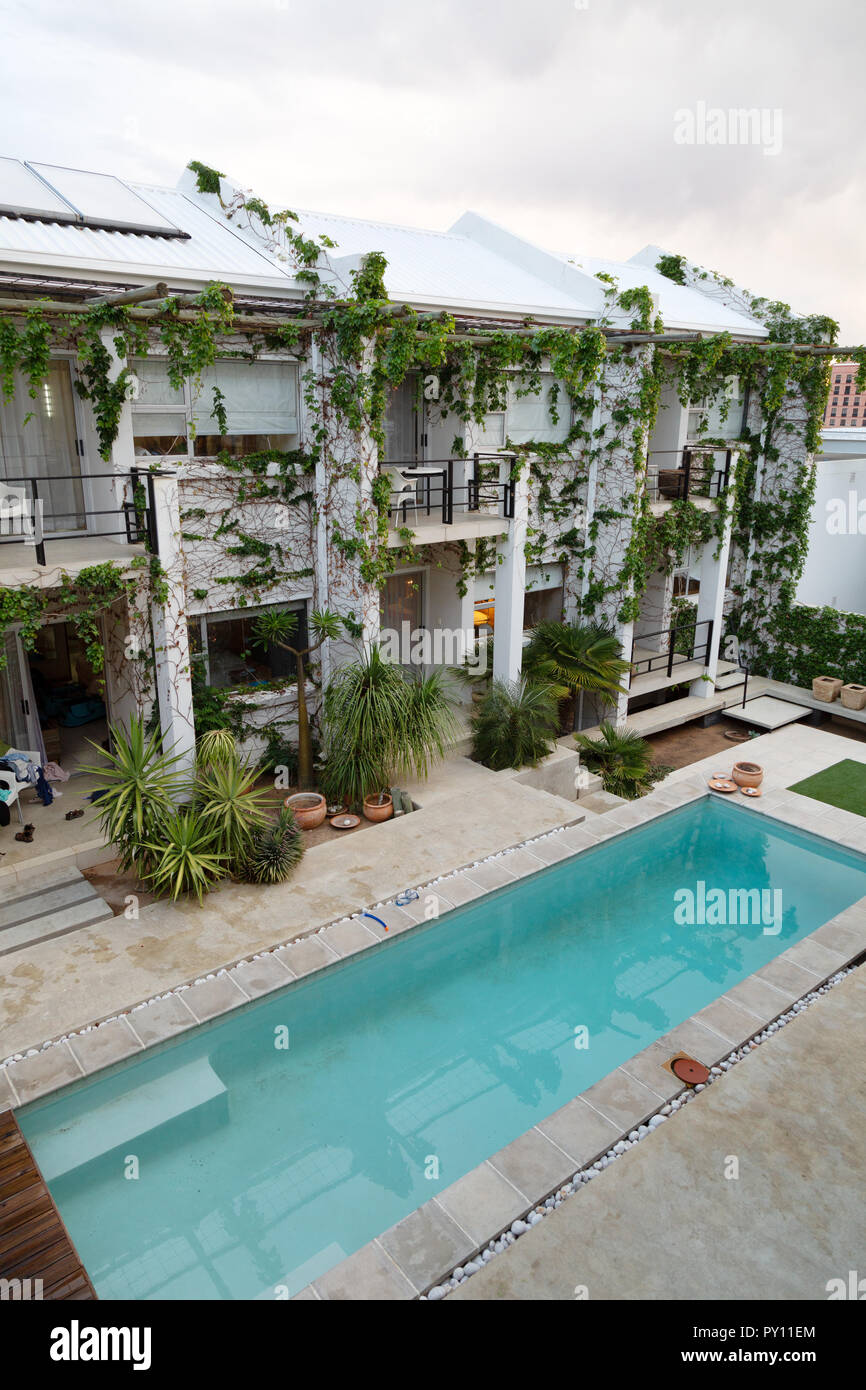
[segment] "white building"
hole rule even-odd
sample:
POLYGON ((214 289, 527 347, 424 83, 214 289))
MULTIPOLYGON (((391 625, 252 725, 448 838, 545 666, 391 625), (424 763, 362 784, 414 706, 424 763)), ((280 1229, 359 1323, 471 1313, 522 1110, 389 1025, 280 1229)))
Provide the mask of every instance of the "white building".
MULTIPOLYGON (((730 524, 671 566, 666 555, 650 573, 636 613, 622 616, 624 598, 614 583, 638 523, 622 509, 623 494, 635 489, 635 463, 616 433, 617 406, 634 390, 633 366, 664 347, 642 347, 639 336, 631 354, 597 391, 592 414, 594 436, 606 443, 605 464, 571 469, 568 497, 553 523, 542 507, 540 473, 531 467, 512 477, 513 448, 562 443, 572 427, 571 409, 550 409, 554 376, 544 361, 532 393, 515 391, 481 422, 459 420, 442 405, 436 379, 406 380, 387 406, 384 457, 368 446, 351 485, 343 478, 334 510, 322 505, 330 484, 326 457, 312 477, 267 466, 259 476, 234 472, 224 460, 304 450, 312 431, 307 383, 316 352, 270 350, 253 362, 226 356, 197 387, 172 385, 156 351, 139 360, 108 463, 100 459, 93 414, 74 389, 79 366, 71 354, 57 352, 41 395, 31 401, 20 381, 14 399, 0 408, 0 478, 43 503, 44 545, 0 534, 0 588, 60 591, 64 578, 109 561, 134 578, 156 550, 166 579, 158 597, 122 597, 104 614, 106 721, 119 720, 154 693, 127 653, 153 645, 156 698, 168 742, 191 753, 194 738, 192 671, 214 692, 237 691, 247 729, 290 724, 295 710, 291 664, 279 650, 250 653, 250 621, 263 606, 292 607, 302 624, 314 609, 328 607, 351 618, 369 641, 383 628, 495 634, 495 674, 511 679, 519 673, 525 631, 540 618, 588 613, 594 585, 605 591, 595 611, 614 625, 633 672, 618 715, 679 693, 712 697, 729 586, 730 524), (381 589, 370 584, 341 544, 382 471, 392 480, 387 546, 399 557, 381 589), (672 606, 679 595, 695 604, 695 632, 672 631, 672 606), (577 528, 593 538, 591 560, 577 564, 566 540, 577 528), (214 416, 213 387, 221 391, 227 419, 214 416)), ((235 187, 223 180, 220 196, 200 192, 190 171, 171 189, 0 160, 0 316, 37 297, 70 306, 160 283, 169 294, 194 294, 217 280, 231 287, 238 316, 301 316, 307 286, 297 278, 273 230, 239 213, 235 187)), ((370 252, 385 254, 388 299, 423 313, 446 311, 475 332, 533 324, 580 329, 603 318, 629 339, 631 314, 610 305, 610 276, 621 291, 646 286, 669 334, 720 333, 748 343, 766 338, 766 328, 711 287, 675 283, 655 268, 661 252, 650 246, 624 264, 545 250, 470 212, 445 233, 301 212, 299 231, 337 244, 321 261, 322 280, 340 295, 370 252)), ((732 380, 726 418, 705 421, 700 401, 685 407, 668 387, 651 433, 641 444, 647 460, 638 493, 655 519, 687 498, 708 515, 719 515, 737 463, 736 446, 695 449, 698 435, 735 441, 751 407, 732 380)), ((26 649, 17 623, 5 631, 6 667, 0 681, 0 738, 35 748, 60 711, 61 756, 69 707, 100 696, 79 641, 58 603, 34 652, 26 649)), ((323 677, 346 653, 342 643, 321 651, 323 677)), ((601 711, 587 705, 581 723, 594 724, 601 711)), ((428 660, 451 664, 455 654, 433 651, 428 660)))
POLYGON ((866 428, 834 428, 822 431, 823 452, 816 457, 817 473, 816 491, 809 532, 809 552, 797 592, 797 602, 810 606, 825 607, 866 615, 866 428))

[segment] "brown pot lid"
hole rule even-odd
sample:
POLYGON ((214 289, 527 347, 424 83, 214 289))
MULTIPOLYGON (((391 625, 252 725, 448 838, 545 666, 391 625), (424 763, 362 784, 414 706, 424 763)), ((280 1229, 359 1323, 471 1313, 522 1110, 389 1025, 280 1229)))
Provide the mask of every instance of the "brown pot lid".
POLYGON ((678 1057, 671 1064, 671 1069, 676 1077, 690 1085, 702 1084, 707 1082, 710 1074, 708 1069, 702 1064, 694 1059, 687 1057, 678 1057))

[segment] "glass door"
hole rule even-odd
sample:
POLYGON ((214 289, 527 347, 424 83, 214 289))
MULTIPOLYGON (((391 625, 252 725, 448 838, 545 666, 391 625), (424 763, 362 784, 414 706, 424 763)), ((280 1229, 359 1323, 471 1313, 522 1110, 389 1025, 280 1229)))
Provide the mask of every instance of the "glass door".
POLYGON ((35 482, 42 507, 42 522, 45 533, 69 533, 87 529, 81 470, 80 446, 70 362, 58 359, 50 364, 46 378, 37 388, 36 398, 30 397, 28 385, 22 374, 15 372, 15 394, 10 402, 0 402, 0 479, 17 487, 26 485, 31 496, 30 483, 35 482))

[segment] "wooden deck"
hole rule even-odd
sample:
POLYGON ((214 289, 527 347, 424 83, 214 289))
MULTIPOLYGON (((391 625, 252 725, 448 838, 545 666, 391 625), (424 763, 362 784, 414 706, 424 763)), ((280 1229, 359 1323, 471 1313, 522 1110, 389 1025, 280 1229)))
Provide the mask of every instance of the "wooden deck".
POLYGON ((0 1115, 0 1280, 41 1280, 43 1300, 91 1300, 97 1298, 95 1292, 28 1146, 11 1111, 2 1111, 0 1115))

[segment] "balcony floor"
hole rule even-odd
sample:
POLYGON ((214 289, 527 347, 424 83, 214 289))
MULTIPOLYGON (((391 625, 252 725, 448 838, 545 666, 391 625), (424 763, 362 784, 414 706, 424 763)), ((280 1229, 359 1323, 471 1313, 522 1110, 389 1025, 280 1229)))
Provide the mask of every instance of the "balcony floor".
POLYGON ((121 543, 112 538, 95 535, 79 539, 45 539, 46 567, 37 565, 34 546, 21 543, 0 545, 0 587, 12 588, 33 586, 48 589, 60 586, 63 572, 73 577, 83 569, 96 564, 112 562, 128 566, 134 558, 148 554, 144 546, 121 543))
MULTIPOLYGON (((457 514, 452 524, 443 524, 441 517, 420 515, 416 519, 410 515, 405 525, 412 531, 417 545, 492 537, 507 534, 509 523, 507 518, 474 514, 457 514)), ((387 544, 389 548, 397 548, 407 544, 401 537, 397 526, 393 526, 389 532, 387 544)), ((402 528, 402 521, 397 525, 402 528)))

